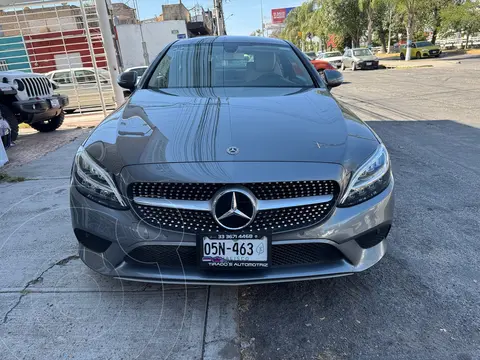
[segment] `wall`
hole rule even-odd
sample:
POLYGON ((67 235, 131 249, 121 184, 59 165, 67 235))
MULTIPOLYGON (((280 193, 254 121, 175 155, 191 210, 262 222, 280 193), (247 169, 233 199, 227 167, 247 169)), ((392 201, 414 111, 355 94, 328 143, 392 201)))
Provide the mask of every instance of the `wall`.
MULTIPOLYGON (((26 45, 33 71, 39 73, 46 73, 57 69, 57 65, 55 59, 55 55, 73 53, 80 53, 82 64, 72 64, 72 67, 92 67, 92 60, 85 31, 83 30, 69 30, 71 31, 44 33, 46 34, 26 35, 25 38, 26 45)), ((90 29, 90 33, 98 67, 107 67, 107 64, 101 39, 100 30, 96 29, 90 29)))
POLYGON ((133 24, 137 23, 137 19, 135 11, 135 9, 131 8, 128 6, 122 3, 113 3, 112 5, 113 11, 113 15, 116 20, 116 24, 118 25, 123 24, 133 24))
POLYGON ((164 21, 175 20, 184 20, 188 22, 190 22, 190 14, 187 8, 181 3, 180 4, 164 5, 162 5, 162 9, 164 21))
POLYGON ((31 71, 30 65, 25 46, 22 36, 14 36, 12 37, 0 37, 0 60, 4 60, 7 64, 8 70, 19 70, 27 72, 31 71))
MULTIPOLYGON (((170 42, 177 40, 177 34, 184 34, 188 37, 186 25, 185 21, 181 20, 170 20, 172 21, 155 22, 142 24, 142 28, 148 52, 150 62, 152 62, 163 48, 170 42)), ((140 25, 135 25, 120 25, 116 27, 118 34, 122 58, 125 68, 144 65, 140 25)))

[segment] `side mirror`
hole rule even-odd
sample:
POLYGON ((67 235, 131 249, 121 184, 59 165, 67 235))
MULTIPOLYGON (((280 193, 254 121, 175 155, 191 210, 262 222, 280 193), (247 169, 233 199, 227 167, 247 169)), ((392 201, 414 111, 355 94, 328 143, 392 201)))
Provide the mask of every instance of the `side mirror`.
POLYGON ((125 72, 120 75, 119 76, 117 80, 118 85, 123 88, 132 91, 134 91, 136 87, 137 81, 138 76, 136 72, 132 71, 128 72, 125 72))
POLYGON ((326 83, 329 89, 340 86, 343 83, 344 79, 342 73, 336 70, 324 70, 324 74, 326 83))

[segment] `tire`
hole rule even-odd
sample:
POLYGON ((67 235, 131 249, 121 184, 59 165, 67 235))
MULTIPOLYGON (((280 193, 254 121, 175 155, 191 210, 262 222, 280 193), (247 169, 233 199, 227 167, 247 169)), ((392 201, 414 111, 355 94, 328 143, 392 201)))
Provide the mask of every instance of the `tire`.
POLYGON ((435 54, 435 58, 439 58, 440 56, 440 54, 436 55, 435 54))
POLYGON ((401 53, 400 55, 400 59, 403 60, 405 60, 405 54, 401 53))
POLYGON ((40 132, 50 132, 55 130, 59 128, 62 124, 64 120, 65 114, 65 113, 62 109, 62 111, 59 115, 48 120, 34 123, 30 124, 31 127, 40 132))
POLYGON ((352 71, 356 71, 356 63, 354 62, 352 62, 352 66, 351 69, 352 71))
POLYGON ((342 61, 340 68, 341 71, 345 71, 345 65, 342 61))
POLYGON ((63 111, 67 114, 72 114, 78 109, 67 109, 69 110, 65 110, 63 111))
POLYGON ((17 140, 19 131, 19 125, 18 120, 16 116, 10 109, 7 105, 0 104, 0 111, 2 116, 8 123, 11 129, 11 141, 13 142, 17 140))
POLYGON ((418 59, 422 59, 422 54, 419 52, 416 53, 416 58, 418 59))

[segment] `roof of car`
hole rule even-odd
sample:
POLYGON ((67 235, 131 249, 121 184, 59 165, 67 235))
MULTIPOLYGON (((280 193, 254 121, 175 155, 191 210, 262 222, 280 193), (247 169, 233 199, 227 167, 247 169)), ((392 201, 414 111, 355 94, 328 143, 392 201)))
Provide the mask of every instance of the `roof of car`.
MULTIPOLYGON (((51 71, 45 74, 57 73, 56 72, 68 71, 73 70, 73 71, 78 70, 90 70, 94 71, 94 68, 92 67, 78 67, 76 68, 63 69, 59 69, 57 70, 51 71)), ((99 68, 97 69, 100 70, 105 70, 107 69, 99 68)))
POLYGON ((182 44, 194 44, 202 42, 210 43, 211 42, 219 43, 236 42, 262 43, 274 44, 285 45, 286 41, 281 39, 261 37, 249 36, 232 36, 229 35, 225 36, 207 36, 197 37, 186 39, 180 39, 174 43, 179 45, 182 44))

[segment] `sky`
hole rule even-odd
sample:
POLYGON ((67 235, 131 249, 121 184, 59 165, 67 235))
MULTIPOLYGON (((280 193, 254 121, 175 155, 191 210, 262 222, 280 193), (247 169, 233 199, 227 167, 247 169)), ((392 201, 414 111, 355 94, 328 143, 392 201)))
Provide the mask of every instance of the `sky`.
MULTIPOLYGON (((226 30, 228 35, 249 35, 254 31, 261 28, 261 11, 260 0, 224 0, 224 15, 226 19, 226 30)), ((162 13, 161 5, 178 3, 178 0, 137 0, 140 19, 151 18, 162 13)), ((304 1, 300 0, 263 0, 264 23, 271 23, 271 9, 278 8, 282 8, 299 6, 304 1)), ((205 9, 213 9, 213 0, 182 0, 183 4, 189 9, 194 7, 197 3, 205 9)), ((133 0, 124 0, 122 1, 133 7, 133 0)), ((115 0, 112 2, 120 2, 119 0, 115 0)))

